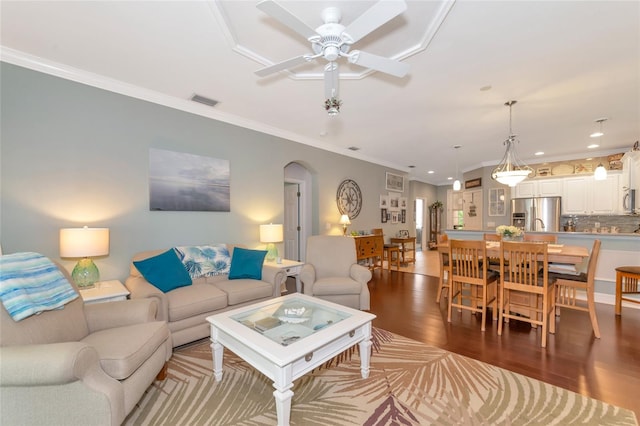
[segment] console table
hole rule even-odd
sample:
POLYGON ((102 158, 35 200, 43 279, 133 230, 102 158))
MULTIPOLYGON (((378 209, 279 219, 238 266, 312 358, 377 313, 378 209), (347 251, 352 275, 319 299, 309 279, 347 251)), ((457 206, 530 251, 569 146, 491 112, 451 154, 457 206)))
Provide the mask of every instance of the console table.
POLYGON ((366 235, 364 236, 354 236, 356 247, 356 252, 357 260, 367 260, 369 263, 369 267, 373 269, 376 267, 382 267, 382 260, 378 264, 377 259, 383 259, 384 239, 383 235, 366 235))
POLYGON ((399 244, 400 248, 401 258, 401 264, 414 263, 415 265, 416 257, 415 259, 416 243, 416 237, 411 237, 401 238, 395 237, 397 238, 391 238, 390 241, 393 244, 399 244))

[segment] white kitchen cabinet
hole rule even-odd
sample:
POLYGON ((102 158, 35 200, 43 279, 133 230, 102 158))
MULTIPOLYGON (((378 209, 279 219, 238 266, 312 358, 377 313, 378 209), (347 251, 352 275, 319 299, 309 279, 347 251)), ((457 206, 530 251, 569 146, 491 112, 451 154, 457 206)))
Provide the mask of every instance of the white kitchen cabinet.
POLYGON ((563 179, 558 178, 556 179, 526 180, 518 184, 512 190, 512 198, 544 197, 553 196, 563 196, 563 179))
POLYGON ((619 213, 619 197, 620 193, 619 188, 619 174, 615 174, 609 173, 606 179, 599 181, 594 179, 592 175, 588 176, 578 176, 564 179, 563 186, 562 211, 564 215, 577 214, 582 215, 615 214, 619 213))

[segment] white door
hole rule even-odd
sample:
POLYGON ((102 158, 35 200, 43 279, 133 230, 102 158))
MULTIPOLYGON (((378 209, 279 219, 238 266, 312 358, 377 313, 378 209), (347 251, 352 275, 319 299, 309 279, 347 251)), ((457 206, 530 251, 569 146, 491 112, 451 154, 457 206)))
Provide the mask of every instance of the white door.
POLYGON ((482 220, 483 204, 482 190, 476 190, 472 191, 463 191, 464 215, 464 229, 471 230, 482 230, 483 218, 482 220))
POLYGON ((284 229, 285 258, 292 260, 300 260, 300 185, 295 183, 285 183, 285 192, 284 229))
POLYGON ((426 217, 425 204, 425 200, 418 197, 415 201, 415 209, 416 231, 416 250, 420 252, 425 245, 425 241, 427 236, 425 230, 424 225, 426 217))

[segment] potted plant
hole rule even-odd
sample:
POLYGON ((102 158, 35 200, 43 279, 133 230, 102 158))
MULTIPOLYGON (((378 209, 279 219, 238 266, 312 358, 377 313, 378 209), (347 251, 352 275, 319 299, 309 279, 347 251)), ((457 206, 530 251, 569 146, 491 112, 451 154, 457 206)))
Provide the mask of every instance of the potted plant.
POLYGON ((443 204, 440 200, 436 201, 430 206, 432 210, 441 209, 443 208, 443 204))

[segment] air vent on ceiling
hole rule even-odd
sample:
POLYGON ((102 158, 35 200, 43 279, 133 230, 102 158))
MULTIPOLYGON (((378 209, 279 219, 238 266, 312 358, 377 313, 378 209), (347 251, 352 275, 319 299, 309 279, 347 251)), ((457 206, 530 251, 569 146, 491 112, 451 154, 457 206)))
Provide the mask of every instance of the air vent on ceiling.
POLYGON ((352 151, 356 151, 360 150, 360 148, 355 146, 351 146, 347 148, 352 151))
POLYGON ((192 101, 207 105, 213 107, 217 104, 218 104, 218 101, 200 95, 194 94, 191 98, 192 101))

